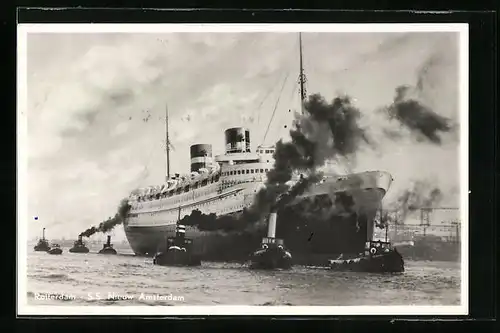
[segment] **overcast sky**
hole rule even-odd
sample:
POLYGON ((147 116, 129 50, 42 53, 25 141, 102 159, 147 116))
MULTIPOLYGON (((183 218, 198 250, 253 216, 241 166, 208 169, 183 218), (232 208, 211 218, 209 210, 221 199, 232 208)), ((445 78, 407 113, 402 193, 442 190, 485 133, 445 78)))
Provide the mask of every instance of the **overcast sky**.
MULTIPOLYGON (((215 153, 222 153, 225 128, 244 125, 251 130, 252 148, 263 142, 264 134, 279 96, 276 112, 265 143, 273 143, 284 133, 283 124, 289 121, 289 109, 298 109, 298 34, 282 33, 98 34, 30 33, 28 37, 28 74, 29 196, 29 238, 39 235, 42 224, 47 227, 50 236, 74 238, 80 232, 114 214, 120 199, 137 187, 160 183, 164 180, 165 162, 163 150, 165 106, 168 102, 172 143, 175 149, 171 153, 172 172, 189 172, 189 145, 196 143, 212 143, 215 153)), ((339 93, 347 93, 354 97, 366 123, 375 128, 378 121, 375 110, 391 103, 395 88, 402 84, 414 85, 423 66, 427 68, 426 98, 436 112, 458 121, 458 34, 450 33, 303 33, 304 60, 308 93, 320 93, 329 100, 339 93)), ((385 141, 379 152, 362 154, 356 167, 357 171, 381 169, 391 172, 396 180, 388 195, 388 200, 413 179, 432 179, 454 194, 458 185, 458 146, 453 142, 436 147, 409 139, 402 142, 385 141)), ((115 231, 117 238, 123 237, 122 231, 115 231)), ((457 197, 449 198, 457 207, 457 197)))

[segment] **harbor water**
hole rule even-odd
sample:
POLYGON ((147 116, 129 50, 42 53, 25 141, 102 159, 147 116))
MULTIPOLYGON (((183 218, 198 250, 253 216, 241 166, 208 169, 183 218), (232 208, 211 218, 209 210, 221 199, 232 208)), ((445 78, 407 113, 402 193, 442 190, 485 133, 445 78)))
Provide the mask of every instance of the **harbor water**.
POLYGON ((66 247, 62 255, 50 255, 44 252, 34 252, 32 247, 28 250, 27 285, 28 305, 85 305, 144 306, 207 305, 271 305, 310 306, 397 305, 460 305, 460 262, 406 261, 406 271, 400 275, 333 272, 326 269, 296 266, 289 271, 252 271, 243 265, 226 263, 204 262, 201 267, 165 267, 153 265, 152 259, 134 256, 130 250, 118 250, 118 255, 97 255, 98 248, 91 248, 88 254, 69 253, 66 247))

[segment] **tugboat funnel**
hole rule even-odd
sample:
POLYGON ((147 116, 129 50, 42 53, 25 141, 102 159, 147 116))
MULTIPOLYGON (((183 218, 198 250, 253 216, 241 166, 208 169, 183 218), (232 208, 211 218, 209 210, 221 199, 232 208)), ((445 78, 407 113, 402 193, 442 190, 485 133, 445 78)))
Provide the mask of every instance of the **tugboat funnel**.
POLYGON ((82 242, 82 235, 79 235, 78 237, 78 241, 81 242, 82 242))
POLYGON ((42 233, 42 239, 45 239, 45 228, 43 228, 42 233))
POLYGON ((108 235, 107 237, 107 241, 106 245, 109 246, 111 245, 110 240, 111 242, 111 236, 108 235))
POLYGON ((184 238, 186 230, 185 231, 185 226, 183 225, 177 225, 176 229, 176 233, 177 237, 179 237, 184 238))
POLYGON ((273 212, 270 213, 268 225, 268 237, 271 238, 275 238, 276 228, 277 213, 273 211, 273 212))

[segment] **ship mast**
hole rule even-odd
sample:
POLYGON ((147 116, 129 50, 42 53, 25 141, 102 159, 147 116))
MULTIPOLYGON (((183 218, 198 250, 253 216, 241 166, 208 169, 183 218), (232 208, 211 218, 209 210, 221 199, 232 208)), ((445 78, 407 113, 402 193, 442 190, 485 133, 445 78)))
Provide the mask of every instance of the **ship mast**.
POLYGON ((166 121, 165 122, 165 128, 166 138, 165 142, 166 150, 166 180, 164 181, 168 181, 170 177, 170 161, 169 157, 170 149, 169 132, 168 119, 168 106, 166 105, 165 113, 165 117, 166 121))
POLYGON ((304 102, 306 98, 306 91, 305 84, 306 78, 304 73, 303 64, 302 43, 301 33, 299 31, 299 64, 300 68, 299 73, 300 94, 301 102, 301 113, 304 114, 304 102))

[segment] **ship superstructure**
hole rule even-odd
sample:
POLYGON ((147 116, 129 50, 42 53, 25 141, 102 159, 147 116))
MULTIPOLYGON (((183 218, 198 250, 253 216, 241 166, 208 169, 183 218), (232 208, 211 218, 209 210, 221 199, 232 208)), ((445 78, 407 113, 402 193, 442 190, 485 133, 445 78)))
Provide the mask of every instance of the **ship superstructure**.
MULTIPOLYGON (((229 128, 225 132, 225 150, 223 154, 213 156, 212 145, 207 143, 195 144, 190 147, 191 168, 189 174, 178 174, 170 175, 170 149, 168 131, 168 109, 166 109, 166 181, 162 184, 134 191, 129 198, 130 210, 124 224, 126 234, 133 251, 140 255, 153 255, 166 237, 171 237, 175 234, 177 219, 191 214, 192 210, 198 210, 204 214, 229 215, 240 211, 251 206, 259 189, 265 186, 267 172, 273 168, 275 146, 267 146, 261 145, 252 151, 250 130, 244 127, 229 128)), ((328 197, 333 203, 337 194, 346 193, 353 198, 354 209, 365 218, 372 221, 392 181, 392 177, 389 173, 381 171, 370 171, 361 173, 340 176, 326 174, 319 182, 310 185, 307 191, 295 198, 291 205, 298 204, 302 201, 317 197, 328 197)), ((300 72, 299 76, 301 103, 302 108, 305 95, 305 77, 302 66, 302 49, 300 46, 300 72)), ((198 228, 186 226, 186 237, 194 238, 209 236, 211 232, 201 232, 198 228)), ((368 223, 365 238, 370 239, 373 232, 373 224, 368 223)))

